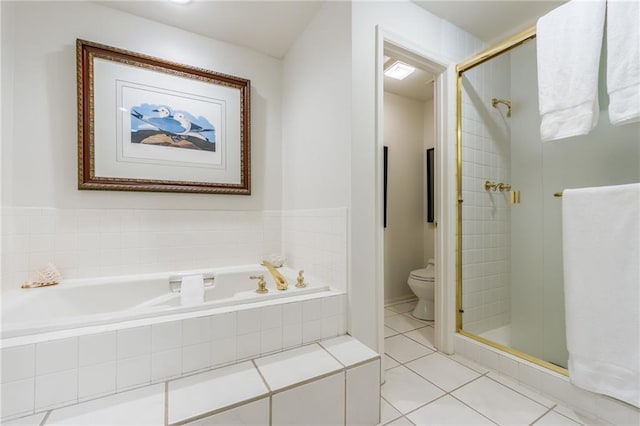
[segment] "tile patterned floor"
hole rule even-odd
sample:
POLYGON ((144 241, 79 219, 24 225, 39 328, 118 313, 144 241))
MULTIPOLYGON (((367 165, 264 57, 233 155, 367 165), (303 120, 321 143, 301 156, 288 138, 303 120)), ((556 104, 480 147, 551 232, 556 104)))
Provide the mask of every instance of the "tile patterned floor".
POLYGON ((455 355, 449 356, 437 351, 433 344, 433 322, 418 320, 410 315, 415 304, 415 300, 385 307, 385 354, 383 360, 385 371, 385 381, 381 389, 381 425, 529 425, 556 426, 599 425, 603 424, 579 416, 569 409, 501 375, 455 355))

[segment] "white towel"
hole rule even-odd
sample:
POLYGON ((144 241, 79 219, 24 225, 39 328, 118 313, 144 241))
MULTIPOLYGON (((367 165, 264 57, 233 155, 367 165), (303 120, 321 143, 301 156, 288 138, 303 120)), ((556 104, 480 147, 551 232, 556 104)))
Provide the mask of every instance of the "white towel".
POLYGON ((183 276, 181 283, 181 306, 190 306, 200 304, 204 302, 204 280, 202 275, 183 276))
POLYGON ((564 282, 567 346, 569 353, 569 375, 572 383, 587 390, 611 396, 640 408, 640 183, 614 186, 568 190, 564 190, 562 210, 564 282))
POLYGON ((615 125, 640 121, 640 4, 638 0, 631 1, 609 0, 607 8, 607 89, 610 97, 609 110, 610 122, 615 125))
POLYGON ((543 142, 574 136, 588 134, 597 124, 599 110, 597 89, 599 64, 601 50, 605 16, 605 0, 589 1, 573 0, 555 9, 539 19, 537 23, 537 52, 539 107, 541 118, 540 134, 543 142))

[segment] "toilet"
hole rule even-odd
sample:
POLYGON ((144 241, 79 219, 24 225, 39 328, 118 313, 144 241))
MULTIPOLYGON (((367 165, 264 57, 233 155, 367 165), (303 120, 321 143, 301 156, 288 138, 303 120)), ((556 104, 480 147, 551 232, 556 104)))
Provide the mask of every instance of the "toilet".
POLYGON ((426 268, 411 271, 409 276, 407 282, 412 291, 418 298, 418 302, 412 313, 413 316, 422 320, 434 320, 434 278, 435 266, 434 259, 429 259, 426 268))

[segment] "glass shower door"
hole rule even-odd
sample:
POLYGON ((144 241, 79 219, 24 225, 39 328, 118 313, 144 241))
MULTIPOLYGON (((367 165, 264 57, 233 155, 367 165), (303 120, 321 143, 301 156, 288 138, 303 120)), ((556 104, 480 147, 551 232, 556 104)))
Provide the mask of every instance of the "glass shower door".
POLYGON ((612 127, 607 113, 608 99, 606 91, 606 61, 602 57, 599 86, 600 114, 597 126, 587 135, 543 143, 540 139, 535 39, 530 40, 481 64, 472 67, 462 73, 462 217, 461 273, 462 330, 473 337, 478 337, 550 368, 567 367, 568 355, 566 346, 562 227, 562 191, 566 189, 625 184, 640 181, 640 123, 612 127))

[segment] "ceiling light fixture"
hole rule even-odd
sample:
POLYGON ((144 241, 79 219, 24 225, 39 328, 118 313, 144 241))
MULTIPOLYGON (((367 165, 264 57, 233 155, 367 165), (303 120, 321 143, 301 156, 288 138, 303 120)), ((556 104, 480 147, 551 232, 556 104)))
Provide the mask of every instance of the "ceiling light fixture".
POLYGON ((186 4, 191 2, 193 0, 169 0, 170 2, 178 4, 186 4))
POLYGON ((396 61, 389 67, 384 71, 384 75, 398 80, 402 80, 414 72, 415 68, 409 65, 399 61, 396 61))

